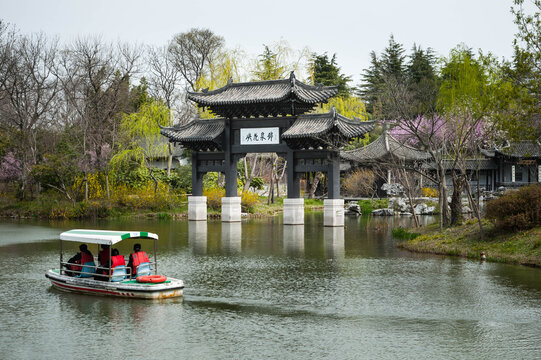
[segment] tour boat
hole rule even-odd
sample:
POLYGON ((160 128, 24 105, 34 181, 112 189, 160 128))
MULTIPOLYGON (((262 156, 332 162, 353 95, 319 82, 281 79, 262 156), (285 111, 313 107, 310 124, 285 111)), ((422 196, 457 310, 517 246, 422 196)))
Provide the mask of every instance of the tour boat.
POLYGON ((60 268, 48 270, 45 275, 55 288, 66 291, 88 294, 129 298, 154 299, 162 299, 182 296, 184 285, 182 280, 163 276, 157 274, 156 245, 159 236, 153 233, 136 231, 119 231, 76 229, 60 233, 60 268), (111 252, 112 246, 126 239, 149 239, 154 241, 154 261, 142 262, 137 268, 137 275, 132 276, 132 270, 126 266, 115 266, 111 268, 97 267, 93 261, 77 265, 63 261, 62 241, 66 241, 100 245, 109 245, 109 259, 111 259, 111 252))

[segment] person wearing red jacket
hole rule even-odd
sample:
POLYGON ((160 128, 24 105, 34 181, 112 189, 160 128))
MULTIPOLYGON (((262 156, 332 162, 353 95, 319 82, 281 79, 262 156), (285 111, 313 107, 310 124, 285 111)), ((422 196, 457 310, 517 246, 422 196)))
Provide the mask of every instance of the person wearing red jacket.
POLYGON ((125 260, 123 256, 119 254, 119 253, 118 249, 114 249, 112 250, 111 263, 111 269, 113 269, 118 266, 125 266, 125 260))
MULTIPOLYGON (((85 244, 81 244, 79 247, 80 252, 79 252, 68 260, 68 264, 66 266, 68 270, 81 271, 83 264, 90 262, 94 262, 93 254, 88 250, 88 246, 85 244)), ((78 273, 73 273, 70 271, 66 271, 66 274, 70 276, 78 275, 78 273)))
POLYGON ((137 265, 138 267, 141 263, 148 262, 149 262, 149 259, 147 253, 143 251, 141 251, 141 245, 137 243, 137 244, 134 245, 134 253, 130 254, 129 259, 128 265, 132 270, 132 275, 136 275, 137 271, 137 265))

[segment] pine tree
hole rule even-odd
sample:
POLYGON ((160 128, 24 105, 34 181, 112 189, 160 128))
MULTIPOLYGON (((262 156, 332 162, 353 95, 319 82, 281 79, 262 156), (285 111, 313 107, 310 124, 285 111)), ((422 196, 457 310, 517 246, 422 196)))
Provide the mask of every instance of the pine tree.
POLYGON ((370 54, 371 58, 371 66, 362 73, 362 82, 359 88, 359 94, 366 103, 368 112, 375 118, 386 117, 385 111, 381 99, 382 93, 386 85, 390 81, 396 83, 401 83, 406 81, 406 75, 405 58, 403 46, 395 41, 391 34, 388 45, 384 50, 380 58, 377 55, 373 50, 370 54))
POLYGON ((408 79, 409 88, 412 94, 414 100, 412 117, 418 116, 423 114, 432 113, 435 111, 439 85, 439 81, 436 74, 435 63, 436 59, 431 47, 424 51, 421 47, 414 44, 411 55, 409 56, 410 60, 406 67, 406 72, 408 79))
POLYGON ((338 67, 335 53, 330 60, 327 54, 318 55, 314 53, 312 56, 310 64, 313 84, 321 84, 325 86, 338 86, 338 96, 345 98, 351 96, 352 89, 347 85, 351 81, 351 77, 340 73, 340 67, 338 67))
POLYGON ((373 116, 377 117, 377 114, 381 112, 377 110, 379 96, 383 83, 383 79, 381 67, 381 63, 377 57, 376 53, 373 50, 370 54, 371 60, 370 68, 364 70, 362 77, 362 82, 359 88, 358 94, 366 103, 367 112, 373 116))
POLYGON ((404 54, 405 51, 402 45, 398 43, 394 40, 394 36, 391 34, 388 45, 385 49, 381 57, 381 66, 383 74, 394 77, 396 79, 400 79, 404 78, 405 74, 405 66, 404 64, 406 56, 404 54))

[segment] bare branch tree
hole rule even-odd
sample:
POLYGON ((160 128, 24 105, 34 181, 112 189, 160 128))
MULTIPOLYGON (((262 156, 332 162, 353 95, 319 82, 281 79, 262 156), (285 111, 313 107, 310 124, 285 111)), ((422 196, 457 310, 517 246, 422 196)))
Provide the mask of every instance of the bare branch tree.
POLYGON ((37 34, 29 36, 19 36, 12 33, 10 35, 4 28, 2 39, 0 59, 0 91, 1 95, 0 118, 5 128, 12 132, 17 158, 22 163, 21 186, 21 195, 24 199, 26 189, 29 179, 29 172, 32 166, 37 163, 39 155, 38 150, 38 137, 40 129, 48 127, 55 120, 55 113, 54 101, 59 91, 58 81, 52 70, 57 56, 57 40, 49 41, 44 34, 37 34))
MULTIPOLYGON (((76 116, 72 121, 78 125, 80 130, 79 139, 82 157, 81 166, 85 176, 85 198, 88 198, 86 177, 89 172, 105 170, 109 163, 113 154, 113 149, 119 138, 119 124, 122 114, 128 111, 130 77, 136 73, 141 51, 127 45, 119 44, 115 46, 103 43, 100 38, 80 38, 71 46, 64 51, 58 71, 62 84, 65 100, 71 110, 76 116)), ((108 178, 106 173, 107 187, 108 189, 108 178)))
POLYGON ((197 83, 207 70, 208 66, 213 60, 219 49, 223 48, 224 42, 223 37, 217 35, 208 29, 202 29, 194 28, 187 32, 175 35, 169 46, 169 51, 172 56, 175 67, 181 74, 193 92, 199 90, 197 83))

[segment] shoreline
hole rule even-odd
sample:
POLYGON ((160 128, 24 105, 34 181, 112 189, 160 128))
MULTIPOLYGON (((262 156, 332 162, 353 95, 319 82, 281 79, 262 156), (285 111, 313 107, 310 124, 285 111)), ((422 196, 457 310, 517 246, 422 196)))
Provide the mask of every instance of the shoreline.
POLYGON ((413 252, 462 257, 470 259, 481 260, 481 253, 485 254, 487 261, 541 268, 541 227, 515 232, 498 232, 488 221, 484 221, 485 239, 481 242, 478 223, 474 221, 469 221, 458 227, 447 228, 441 233, 436 225, 418 229, 414 228, 403 229, 400 231, 401 235, 393 234, 395 237, 404 240, 397 244, 397 247, 413 252))

